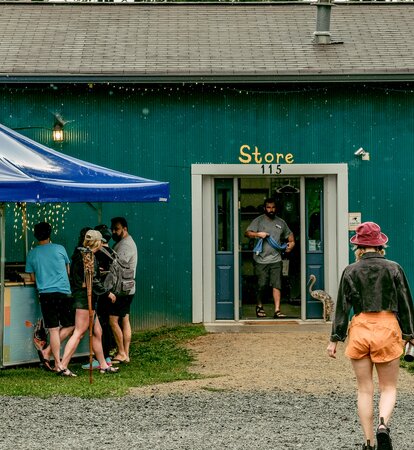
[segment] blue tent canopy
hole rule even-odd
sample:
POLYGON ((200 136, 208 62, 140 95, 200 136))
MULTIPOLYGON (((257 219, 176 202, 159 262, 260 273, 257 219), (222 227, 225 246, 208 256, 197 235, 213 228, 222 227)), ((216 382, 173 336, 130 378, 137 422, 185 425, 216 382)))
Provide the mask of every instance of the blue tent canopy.
POLYGON ((0 124, 0 202, 33 202, 37 203, 54 202, 152 202, 169 201, 169 183, 156 181, 112 170, 65 155, 40 144, 0 124))

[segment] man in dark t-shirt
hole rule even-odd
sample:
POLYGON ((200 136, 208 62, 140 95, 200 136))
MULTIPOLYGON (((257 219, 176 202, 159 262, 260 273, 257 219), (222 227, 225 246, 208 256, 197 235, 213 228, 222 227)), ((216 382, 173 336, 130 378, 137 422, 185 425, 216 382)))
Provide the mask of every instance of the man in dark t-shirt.
POLYGON ((264 213, 252 221, 245 232, 245 236, 249 238, 261 239, 261 250, 254 253, 253 259, 254 259, 255 272, 258 278, 258 291, 256 311, 256 317, 267 317, 263 309, 263 298, 269 285, 272 286, 272 293, 275 307, 274 318, 285 318, 286 316, 280 312, 282 272, 282 262, 281 251, 288 253, 292 250, 295 244, 294 235, 284 220, 276 216, 276 206, 274 198, 267 198, 264 203, 264 213), (281 243, 287 239, 286 249, 281 243))

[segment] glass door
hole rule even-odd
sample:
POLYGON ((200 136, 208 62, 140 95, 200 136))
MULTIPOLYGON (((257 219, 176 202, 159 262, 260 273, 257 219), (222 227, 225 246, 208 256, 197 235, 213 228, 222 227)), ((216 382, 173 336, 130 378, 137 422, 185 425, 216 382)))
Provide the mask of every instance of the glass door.
POLYGON ((234 248, 233 229, 234 225, 233 214, 233 179, 215 179, 215 251, 216 273, 216 320, 230 320, 234 319, 234 248))
POLYGON ((309 288, 306 293, 306 318, 309 319, 323 318, 323 308, 322 303, 311 296, 309 290, 324 289, 324 234, 323 219, 324 215, 323 206, 323 178, 308 178, 305 180, 306 210, 306 278, 309 288), (310 282, 310 275, 317 277, 313 286, 310 282))

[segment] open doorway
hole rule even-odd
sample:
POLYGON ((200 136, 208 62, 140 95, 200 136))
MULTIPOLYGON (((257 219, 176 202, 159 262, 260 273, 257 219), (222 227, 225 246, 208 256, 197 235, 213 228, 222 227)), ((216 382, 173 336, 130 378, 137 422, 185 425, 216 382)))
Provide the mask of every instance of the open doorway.
MULTIPOLYGON (((263 203, 263 198, 274 195, 280 206, 280 214, 295 234, 297 255, 289 260, 288 286, 284 287, 282 308, 293 307, 292 313, 301 321, 312 320, 322 320, 321 303, 311 297, 307 284, 311 273, 316 275, 318 282, 313 288, 335 293, 340 275, 348 263, 348 181, 346 164, 296 164, 266 167, 257 165, 223 164, 193 164, 192 169, 192 294, 193 322, 222 325, 241 322, 245 324, 256 323, 264 320, 256 318, 254 285, 246 278, 255 274, 248 265, 252 260, 251 243, 244 238, 244 231, 250 221, 261 212, 256 208, 263 203)), ((271 299, 267 305, 272 307, 271 299)))
MULTIPOLYGON (((296 245, 290 253, 281 252, 282 260, 282 268, 281 311, 289 318, 299 319, 301 315, 301 284, 300 199, 300 177, 294 177, 260 178, 246 177, 239 179, 239 228, 240 250, 240 291, 239 320, 247 320, 256 319, 257 289, 257 279, 254 268, 253 255, 253 250, 255 243, 255 239, 250 239, 244 236, 246 229, 253 220, 263 213, 263 206, 265 198, 271 198, 275 200, 276 208, 276 215, 283 219, 295 236, 296 245)), ((274 305, 271 286, 262 302, 266 315, 266 319, 273 319, 274 305)))

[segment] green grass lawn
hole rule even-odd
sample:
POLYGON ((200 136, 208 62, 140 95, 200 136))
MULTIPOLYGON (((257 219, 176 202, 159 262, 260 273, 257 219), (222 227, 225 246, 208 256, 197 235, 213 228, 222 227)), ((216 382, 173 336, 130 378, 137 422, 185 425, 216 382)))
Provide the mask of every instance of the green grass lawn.
POLYGON ((134 333, 132 340, 130 355, 132 361, 128 364, 121 364, 119 374, 103 375, 97 370, 93 370, 93 383, 90 383, 88 370, 82 370, 81 365, 87 363, 89 358, 79 359, 71 363, 70 369, 78 375, 76 378, 61 377, 35 366, 4 369, 0 371, 0 395, 49 397, 56 396, 76 396, 85 398, 118 397, 125 396, 130 388, 159 383, 200 378, 197 374, 189 373, 188 368, 193 360, 193 356, 184 346, 185 342, 207 333, 203 327, 198 325, 172 327, 134 333))
POLYGON ((400 367, 405 369, 409 373, 412 375, 414 375, 414 363, 404 361, 403 357, 401 357, 400 367))

